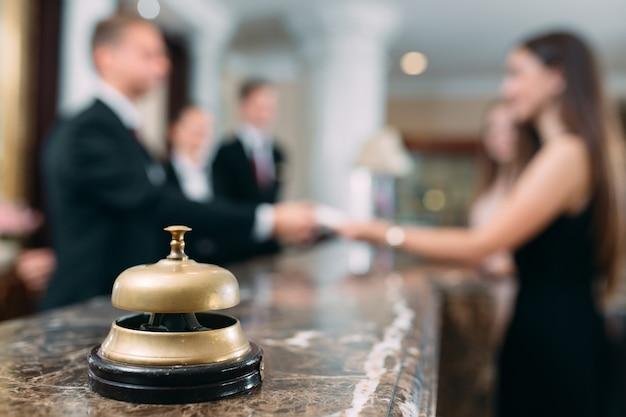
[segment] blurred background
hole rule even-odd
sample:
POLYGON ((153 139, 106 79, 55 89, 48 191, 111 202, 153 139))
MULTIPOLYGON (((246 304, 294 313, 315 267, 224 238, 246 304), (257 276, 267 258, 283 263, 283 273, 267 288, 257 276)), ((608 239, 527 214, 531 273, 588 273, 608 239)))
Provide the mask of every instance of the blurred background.
MULTIPOLYGON (((375 213, 407 222, 454 225, 464 224, 478 174, 474 158, 481 145, 481 128, 486 107, 497 96, 507 50, 527 34, 545 29, 566 28, 580 32, 592 42, 605 68, 611 100, 625 121, 626 109, 626 4, 623 0, 513 1, 487 0, 456 2, 445 0, 314 0, 0 0, 0 198, 44 211, 39 163, 43 142, 57 121, 69 116, 89 103, 97 85, 90 54, 89 38, 97 21, 117 12, 138 14, 163 28, 173 66, 167 84, 141 102, 143 117, 142 136, 155 156, 165 156, 168 124, 186 103, 195 103, 214 114, 217 139, 237 126, 237 89, 243 79, 261 77, 274 82, 280 98, 276 135, 289 156, 285 199, 313 199, 360 215, 375 213), (377 140, 392 144, 388 152, 381 152, 377 140)), ((46 246, 45 216, 43 230, 28 243, 9 241, 2 253, 4 265, 11 265, 21 246, 46 246)))
MULTIPOLYGON (((182 109, 192 103, 213 114, 214 147, 240 124, 238 94, 241 83, 251 78, 270 80, 280 98, 275 134, 287 157, 283 200, 307 199, 336 207, 360 218, 375 215, 401 222, 434 225, 465 225, 478 186, 487 112, 498 96, 507 52, 526 36, 543 30, 568 29, 581 34, 590 41, 602 64, 611 103, 626 127, 626 0, 475 0, 471 1, 429 0, 0 0, 0 222, 8 218, 6 205, 32 209, 26 222, 37 223, 36 231, 27 236, 12 234, 10 225, 0 223, 0 275, 0 320, 31 313, 55 268, 44 201, 45 178, 41 175, 40 162, 45 141, 56 124, 88 105, 99 87, 92 61, 90 39, 97 22, 116 13, 135 14, 156 23, 164 33, 172 66, 167 83, 141 101, 142 122, 140 136, 156 158, 167 159, 169 127, 182 109)), ((470 292, 450 293, 442 322, 444 338, 455 342, 443 345, 441 380, 444 400, 441 415, 487 415, 471 411, 489 405, 492 339, 484 324, 492 303, 472 287, 470 292), (449 412, 457 404, 470 404, 467 412, 449 412), (470 385, 454 385, 452 375, 470 385)), ((514 288, 507 282, 489 289, 497 293, 499 316, 504 316, 514 288)))
POLYGON ((344 192, 364 143, 386 125, 394 126, 414 162, 410 175, 404 175, 395 188, 394 213, 402 219, 451 224, 463 223, 475 176, 474 155, 479 142, 485 107, 497 94, 507 49, 523 36, 540 29, 571 28, 590 38, 604 63, 611 97, 626 115, 626 3, 621 0, 546 2, 535 0, 523 3, 482 0, 467 3, 427 0, 367 1, 194 0, 0 0, 0 107, 0 175, 2 198, 21 201, 41 209, 38 161, 42 141, 57 120, 85 106, 93 96, 95 75, 90 58, 89 41, 95 22, 119 10, 152 19, 165 31, 173 68, 168 84, 142 102, 144 117, 143 135, 154 154, 164 155, 168 122, 186 102, 194 102, 216 114, 217 137, 237 125, 236 90, 241 80, 252 76, 267 78, 276 84, 280 98, 279 121, 275 132, 290 156, 286 198, 310 198, 348 209, 351 198, 344 192))

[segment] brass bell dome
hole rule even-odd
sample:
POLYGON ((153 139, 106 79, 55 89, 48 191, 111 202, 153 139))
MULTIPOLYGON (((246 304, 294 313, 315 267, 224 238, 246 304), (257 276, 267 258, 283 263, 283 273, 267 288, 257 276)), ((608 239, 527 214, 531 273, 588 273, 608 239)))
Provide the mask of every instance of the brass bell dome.
POLYGON ((214 265, 198 263, 189 259, 184 252, 184 234, 192 229, 185 226, 171 226, 164 229, 172 234, 171 251, 167 258, 150 265, 141 265, 129 268, 121 273, 116 280, 112 292, 112 306, 128 311, 162 313, 186 313, 225 309, 239 304, 239 287, 236 279, 228 270, 214 265))

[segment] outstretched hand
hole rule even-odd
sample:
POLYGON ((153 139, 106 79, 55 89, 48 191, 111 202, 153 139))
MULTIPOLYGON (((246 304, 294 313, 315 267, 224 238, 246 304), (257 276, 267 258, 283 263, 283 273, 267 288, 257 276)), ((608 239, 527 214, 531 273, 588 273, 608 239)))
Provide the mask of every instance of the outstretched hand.
POLYGON ((336 230, 341 236, 349 239, 366 241, 374 243, 380 243, 384 242, 386 233, 389 227, 389 224, 383 221, 377 220, 365 222, 346 222, 336 228, 336 230))
POLYGON ((310 203, 302 202, 289 202, 277 204, 274 211, 275 215, 274 235, 282 241, 286 243, 295 244, 306 243, 312 241, 315 235, 317 227, 314 215, 314 208, 310 203))
POLYGON ((307 243, 313 240, 316 234, 322 228, 330 229, 346 239, 360 240, 379 244, 385 242, 386 234, 390 226, 387 222, 381 220, 361 221, 350 220, 344 213, 327 206, 318 206, 305 202, 288 202, 275 205, 275 226, 274 235, 282 241, 290 244, 307 243))

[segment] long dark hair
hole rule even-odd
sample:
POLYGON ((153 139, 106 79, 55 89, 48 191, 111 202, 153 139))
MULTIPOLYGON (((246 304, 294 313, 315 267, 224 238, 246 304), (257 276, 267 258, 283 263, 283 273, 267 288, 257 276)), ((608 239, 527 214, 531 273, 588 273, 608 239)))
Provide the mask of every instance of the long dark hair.
MULTIPOLYGON (((592 181, 593 223, 596 246, 596 260, 599 272, 605 280, 605 289, 608 293, 616 288, 622 273, 622 264, 626 234, 624 228, 624 191, 624 176, 623 141, 608 109, 597 65, 590 47, 577 35, 567 32, 553 32, 526 39, 520 47, 530 52, 546 66, 560 72, 566 85, 561 97, 560 105, 561 117, 567 129, 583 141, 590 156, 592 181)), ((539 149, 538 133, 531 124, 521 128, 519 157, 525 162, 539 149)))

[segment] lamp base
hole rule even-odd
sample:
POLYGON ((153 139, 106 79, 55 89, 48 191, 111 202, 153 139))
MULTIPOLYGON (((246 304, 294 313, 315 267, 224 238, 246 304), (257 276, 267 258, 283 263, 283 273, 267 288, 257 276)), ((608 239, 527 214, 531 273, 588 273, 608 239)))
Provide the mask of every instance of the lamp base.
POLYGON ((243 357, 222 362, 194 365, 152 366, 131 365, 109 360, 100 355, 98 346, 94 347, 89 356, 89 383, 92 390, 105 397, 128 402, 154 404, 178 404, 210 401, 249 392, 262 383, 263 366, 262 349, 254 343, 250 342, 250 349, 243 357))

